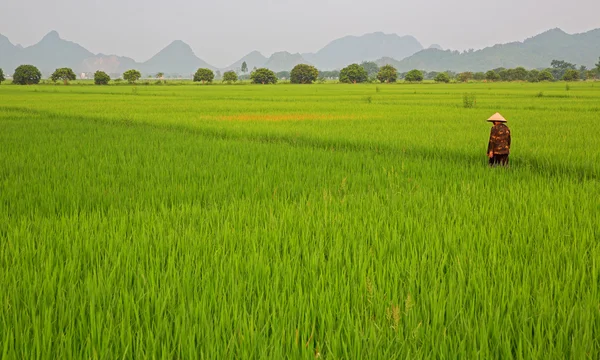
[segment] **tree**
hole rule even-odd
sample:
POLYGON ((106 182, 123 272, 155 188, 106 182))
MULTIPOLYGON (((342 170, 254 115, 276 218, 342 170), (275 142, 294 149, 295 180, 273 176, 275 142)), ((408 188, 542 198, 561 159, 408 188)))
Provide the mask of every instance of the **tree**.
POLYGON ((377 78, 380 82, 385 83, 393 83, 397 81, 398 75, 396 68, 395 68, 391 65, 384 65, 384 66, 380 68, 378 73, 377 74, 377 78))
POLYGON ((485 72, 485 78, 487 81, 494 82, 500 80, 500 76, 496 71, 492 70, 485 72))
POLYGON ((285 79, 290 79, 290 71, 281 71, 276 73, 276 77, 280 80, 285 79))
POLYGON ((76 80, 76 76, 72 69, 70 68, 60 68, 55 70, 55 72, 51 75, 50 79, 54 82, 59 81, 57 80, 62 80, 65 85, 67 85, 69 80, 70 81, 76 80))
POLYGON ((511 78, 510 77, 511 75, 508 70, 504 69, 500 71, 499 70, 498 74, 500 78, 501 81, 510 81, 511 78))
POLYGON ((216 79, 220 79, 222 78, 222 74, 221 74, 220 70, 216 70, 215 73, 215 77, 216 79))
POLYGON ((512 79, 513 80, 520 81, 524 81, 526 80, 528 75, 528 71, 523 67, 518 67, 514 69, 511 69, 512 79))
POLYGON ((266 68, 260 68, 255 70, 250 74, 250 78, 254 84, 275 84, 278 80, 274 72, 266 68))
POLYGON ((380 69, 376 63, 371 61, 366 61, 360 64, 360 66, 364 68, 367 73, 368 78, 370 79, 374 79, 378 74, 380 69))
POLYGON ((156 78, 159 79, 163 79, 164 75, 164 74, 163 72, 159 72, 156 74, 156 78))
POLYGON ((536 69, 531 69, 533 70, 530 70, 527 76, 527 80, 530 82, 537 82, 541 81, 539 79, 540 71, 536 69))
POLYGON ((597 73, 600 74, 600 58, 599 56, 599 60, 597 64, 595 64, 597 73))
POLYGON ((141 78, 141 73, 138 71, 134 69, 130 69, 123 73, 123 79, 127 81, 131 84, 135 83, 135 82, 141 78))
POLYGON ((25 85, 38 84, 41 78, 41 73, 35 66, 31 65, 22 65, 16 68, 13 77, 13 84, 25 85))
POLYGON ((339 81, 345 83, 362 83, 366 81, 368 77, 368 73, 364 68, 357 64, 352 64, 340 70, 339 81))
POLYGON ((204 68, 199 68, 196 72, 193 77, 193 81, 195 82, 199 82, 200 80, 203 84, 206 82, 211 83, 213 80, 215 75, 214 74, 212 70, 204 68))
POLYGON ((320 71, 319 74, 319 79, 335 79, 339 78, 340 74, 340 71, 338 70, 334 70, 332 71, 320 71))
POLYGON ((549 70, 544 70, 540 72, 538 77, 538 81, 554 81, 554 78, 552 74, 549 70))
POLYGON ((0 84, 4 81, 6 80, 3 72, 2 68, 0 68, 0 84))
POLYGON ((473 74, 473 79, 479 81, 481 81, 485 79, 486 77, 485 73, 481 72, 477 72, 473 74))
POLYGON ((245 61, 242 63, 241 70, 243 73, 247 73, 248 71, 248 67, 246 62, 245 61))
POLYGON ((405 81, 412 82, 419 82, 423 81, 423 73, 420 71, 416 69, 415 69, 408 72, 405 77, 405 81))
POLYGON ((553 75, 553 77, 557 79, 561 79, 563 77, 567 70, 575 70, 577 65, 560 60, 552 60, 551 63, 551 71, 553 75))
POLYGON ((435 76, 434 81, 438 83, 449 83, 450 81, 450 79, 447 73, 444 72, 440 72, 435 76))
POLYGON ((457 75, 457 81, 462 82, 469 82, 473 77, 473 73, 471 72, 462 72, 457 75))
POLYGON ((291 83, 298 84, 310 84, 317 80, 319 73, 317 69, 313 66, 305 64, 298 64, 291 70, 290 77, 291 83))
POLYGON ((97 85, 107 85, 110 81, 111 79, 109 75, 102 71, 96 71, 94 75, 94 83, 97 85))
POLYGON ((581 65, 579 70, 580 74, 580 79, 585 80, 587 76, 586 77, 587 71, 587 67, 583 65, 581 65))
POLYGON ((230 83, 235 82, 239 79, 238 78, 237 74, 233 71, 226 71, 223 75, 223 82, 226 82, 230 83))
POLYGON ((562 80, 567 81, 578 81, 580 78, 580 72, 577 70, 573 69, 570 69, 566 70, 562 78, 562 80))

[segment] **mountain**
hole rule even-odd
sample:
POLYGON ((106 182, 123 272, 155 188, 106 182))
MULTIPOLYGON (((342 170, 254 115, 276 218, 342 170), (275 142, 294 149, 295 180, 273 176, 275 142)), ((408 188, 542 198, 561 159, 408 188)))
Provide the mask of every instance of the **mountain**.
POLYGON ((112 77, 120 76, 121 74, 129 69, 133 69, 140 68, 141 65, 136 62, 132 59, 127 57, 122 57, 114 55, 109 55, 100 54, 83 60, 78 69, 80 72, 91 73, 99 70, 107 73, 112 77))
POLYGON ((440 46, 442 45, 437 44, 433 44, 431 45, 430 45, 429 49, 435 49, 442 50, 444 49, 440 46))
POLYGON ((0 34, 0 68, 4 67, 4 74, 12 74, 12 70, 8 69, 13 69, 17 66, 18 62, 18 56, 20 49, 11 43, 8 38, 0 34))
MULTIPOLYGON (((263 66, 275 72, 284 71, 291 71, 296 65, 301 64, 309 64, 299 53, 293 54, 283 51, 285 52, 277 52, 272 55, 263 66)), ((253 69, 249 67, 250 70, 253 69)))
POLYGON ((251 71, 254 67, 259 68, 264 66, 268 59, 259 52, 257 51, 253 51, 242 58, 236 62, 225 68, 221 71, 227 71, 231 70, 236 71, 240 71, 242 66, 243 62, 246 62, 249 71, 251 71))
POLYGON ((208 68, 214 71, 216 68, 208 64, 204 61, 197 57, 189 45, 179 40, 174 41, 147 61, 141 64, 141 71, 150 74, 158 72, 163 72, 168 74, 173 73, 178 73, 182 75, 189 75, 195 73, 198 68, 208 68))
POLYGON ((600 29, 591 30, 585 33, 570 35, 559 29, 553 29, 521 42, 515 42, 491 46, 480 50, 461 53, 457 51, 430 49, 424 50, 402 60, 386 59, 380 59, 376 62, 380 65, 390 64, 396 67, 399 71, 404 72, 413 69, 421 69, 431 71, 442 71, 446 70, 459 71, 485 71, 500 67, 511 68, 522 66, 529 69, 549 67, 552 60, 562 60, 592 68, 600 55, 600 29))
POLYGON ((76 43, 61 39, 59 35, 56 31, 50 31, 41 41, 34 45, 19 50, 18 58, 21 63, 35 64, 44 75, 50 75, 55 69, 63 67, 68 67, 76 69, 79 65, 85 59, 95 55, 76 43))
POLYGON ((49 76, 56 68, 69 67, 73 69, 76 74, 94 72, 98 70, 104 71, 114 76, 119 75, 129 69, 137 69, 146 74, 153 74, 159 72, 170 74, 191 75, 200 67, 206 67, 214 70, 215 68, 197 57, 189 46, 181 41, 175 41, 144 63, 137 63, 134 59, 114 55, 94 54, 78 44, 62 39, 56 31, 51 31, 37 44, 24 48, 13 45, 6 36, 0 35, 0 67, 4 69, 6 74, 12 74, 17 66, 24 64, 31 64, 37 66, 44 76, 49 76))
POLYGON ((314 54, 303 54, 304 58, 322 70, 330 70, 342 68, 352 63, 359 63, 365 61, 372 61, 384 57, 390 57, 396 59, 401 59, 410 56, 423 49, 423 47, 413 36, 401 36, 394 34, 385 34, 381 32, 377 32, 360 36, 347 36, 333 41, 314 54))

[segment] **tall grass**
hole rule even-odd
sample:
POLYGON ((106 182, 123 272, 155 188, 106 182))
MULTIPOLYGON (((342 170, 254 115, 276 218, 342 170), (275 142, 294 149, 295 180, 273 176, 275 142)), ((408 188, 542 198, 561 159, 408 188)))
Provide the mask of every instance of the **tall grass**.
POLYGON ((452 85, 392 85, 374 94, 375 86, 331 85, 260 87, 138 87, 134 96, 130 87, 51 87, 0 87, 0 358, 559 358, 597 358, 600 352, 599 274, 600 245, 599 164, 597 121, 599 90, 582 85, 572 85, 570 99, 549 97, 564 92, 561 84, 468 84, 479 101, 475 110, 456 107, 457 92, 452 85), (490 126, 484 120, 497 110, 507 117, 514 137, 510 169, 491 169, 486 166, 485 151, 490 126), (543 90, 543 98, 530 97, 543 90))

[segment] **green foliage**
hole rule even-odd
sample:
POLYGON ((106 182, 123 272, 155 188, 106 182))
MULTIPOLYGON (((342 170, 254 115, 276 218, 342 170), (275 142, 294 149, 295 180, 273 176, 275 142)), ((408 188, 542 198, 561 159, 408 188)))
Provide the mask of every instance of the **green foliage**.
POLYGON ((273 84, 277 83, 278 80, 274 72, 269 69, 265 68, 258 68, 251 73, 250 78, 253 83, 258 84, 273 84))
POLYGON ((445 72, 440 72, 435 76, 434 81, 438 83, 449 83, 450 81, 450 79, 447 73, 445 72))
POLYGON ((503 69, 498 72, 498 75, 501 81, 511 81, 511 76, 510 72, 506 69, 503 69))
POLYGON ((239 79, 238 78, 237 74, 233 71, 225 71, 227 72, 223 73, 223 77, 222 81, 230 83, 235 82, 239 79))
POLYGON ((540 75, 540 71, 536 69, 531 69, 533 70, 530 70, 527 76, 527 81, 532 82, 539 82, 540 75))
POLYGON ((486 76, 487 75, 483 72, 477 72, 473 74, 473 79, 477 81, 480 81, 485 80, 486 76))
POLYGON ((243 73, 247 73, 248 71, 247 63, 245 61, 242 63, 241 70, 243 73))
POLYGON ((577 70, 573 69, 569 69, 567 70, 566 70, 562 78, 563 81, 576 81, 580 80, 580 72, 577 70))
POLYGON ((95 85, 107 85, 110 81, 111 80, 110 76, 106 73, 102 71, 96 71, 94 74, 94 81, 95 85))
POLYGON ((361 83, 366 82, 368 78, 368 74, 366 70, 361 66, 357 64, 352 64, 340 70, 339 80, 343 83, 361 83))
POLYGON ((367 73, 368 79, 375 79, 377 76, 379 72, 379 67, 375 62, 369 61, 365 61, 360 64, 360 65, 367 73))
POLYGON ((524 81, 526 80, 528 75, 528 71, 523 67, 518 67, 514 69, 512 69, 511 76, 511 80, 520 81, 524 81))
POLYGON ((485 73, 485 79, 489 82, 495 82, 501 80, 501 78, 499 74, 495 71, 494 70, 490 70, 485 73))
POLYGON ((464 93, 463 96, 463 107, 466 108, 471 108, 475 107, 476 103, 476 95, 473 93, 464 93))
POLYGON ((38 84, 41 79, 41 73, 35 66, 31 65, 21 65, 16 68, 13 77, 13 84, 23 85, 27 85, 38 84))
POLYGON ((127 70, 127 71, 123 73, 123 79, 127 81, 128 83, 133 84, 138 80, 141 78, 141 74, 138 70, 132 69, 131 70, 127 70))
POLYGON ((410 71, 405 75, 405 81, 410 82, 419 82, 423 81, 423 73, 419 70, 415 69, 410 71))
POLYGON ((298 84, 310 84, 317 80, 319 73, 317 69, 313 66, 305 64, 298 64, 291 70, 290 77, 291 83, 298 84))
POLYGON ((76 76, 72 69, 70 68, 59 68, 54 71, 50 78, 53 82, 55 82, 59 80, 62 80, 65 85, 68 85, 68 81, 72 81, 76 80, 76 76))
POLYGON ((391 65, 384 65, 384 66, 380 68, 378 73, 377 74, 377 78, 380 82, 385 83, 393 83, 397 81, 398 75, 396 68, 395 68, 391 65))
POLYGON ((598 62, 598 63, 595 64, 597 73, 600 74, 600 56, 598 62))
POLYGON ((291 74, 290 71, 280 71, 276 73, 276 77, 280 80, 285 79, 290 79, 291 74))
POLYGON ((462 72, 457 75, 457 81, 462 82, 469 82, 473 77, 473 73, 471 72, 462 72))
POLYGON ((162 79, 164 77, 164 73, 162 72, 158 72, 155 77, 158 79, 162 79))
POLYGON ((554 77, 550 71, 548 70, 544 70, 540 72, 538 78, 539 81, 554 81, 554 77))
POLYGON ((338 79, 340 75, 340 71, 338 70, 335 70, 331 71, 319 71, 319 79, 325 79, 323 80, 330 79, 338 79))
POLYGON ((196 72, 193 77, 193 81, 195 82, 210 83, 212 82, 215 76, 213 71, 209 69, 205 68, 199 68, 196 72))
POLYGON ((5 78, 4 73, 1 67, 0 69, 0 85, 4 80, 5 82, 5 78))

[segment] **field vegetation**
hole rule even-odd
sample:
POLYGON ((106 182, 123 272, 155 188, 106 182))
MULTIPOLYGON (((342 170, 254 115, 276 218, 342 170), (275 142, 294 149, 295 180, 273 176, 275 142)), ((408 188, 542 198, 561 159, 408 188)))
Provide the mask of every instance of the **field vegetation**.
POLYGON ((578 81, 566 88, 564 83, 392 84, 350 84, 211 86, 4 86, 0 89, 0 359, 230 358, 381 359, 408 358, 556 358, 597 359, 600 355, 600 104, 600 85, 578 81), (510 168, 488 168, 485 155, 490 125, 484 120, 498 110, 508 119, 513 138, 510 168))

